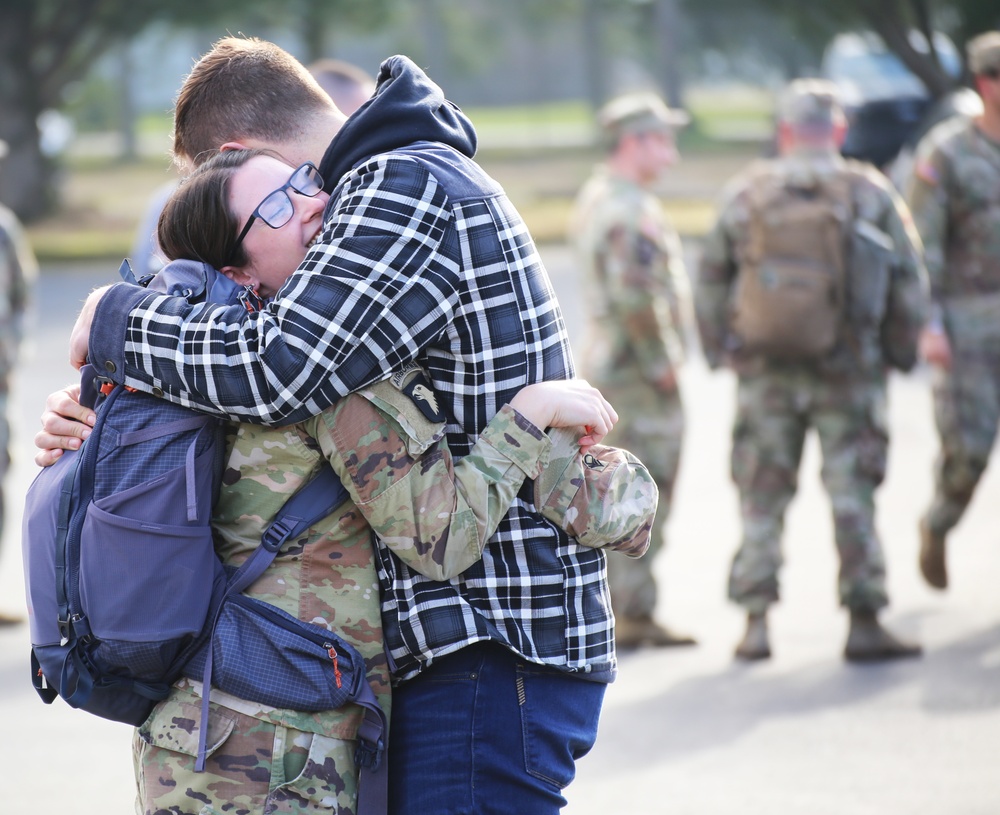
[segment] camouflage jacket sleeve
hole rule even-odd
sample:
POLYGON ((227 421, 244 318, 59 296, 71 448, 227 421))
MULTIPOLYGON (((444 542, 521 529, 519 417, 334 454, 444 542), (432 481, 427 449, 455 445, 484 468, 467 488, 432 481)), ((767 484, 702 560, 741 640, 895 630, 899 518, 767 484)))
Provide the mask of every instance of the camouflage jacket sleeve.
POLYGON ((620 327, 635 359, 648 381, 659 382, 668 371, 675 369, 683 361, 682 326, 689 296, 679 240, 659 209, 658 203, 647 195, 643 203, 613 224, 609 224, 604 245, 605 261, 608 265, 605 277, 609 311, 615 315, 615 324, 620 327))
POLYGON ((918 145, 914 160, 913 170, 906 184, 905 197, 922 244, 924 261, 929 282, 931 299, 934 304, 940 304, 945 288, 945 250, 947 245, 948 205, 948 190, 951 174, 950 162, 947 154, 938 144, 940 129, 934 129, 918 145))
POLYGON ((596 444, 585 454, 581 453, 578 443, 579 433, 567 428, 556 428, 549 431, 553 444, 549 462, 534 483, 534 503, 541 514, 561 527, 582 545, 594 548, 610 548, 637 559, 647 551, 658 498, 657 486, 646 466, 627 450, 596 444))
POLYGON ((666 297, 670 315, 671 331, 671 346, 669 350, 675 362, 682 361, 684 346, 684 336, 686 327, 693 324, 692 303, 692 296, 680 237, 673 225, 666 221, 663 214, 664 226, 661 237, 667 260, 667 273, 664 280, 666 297))
POLYGON ((881 328, 881 345, 885 361, 893 367, 908 372, 917 362, 919 335, 927 320, 929 311, 928 280, 921 240, 908 208, 889 182, 881 185, 885 206, 880 225, 891 241, 892 252, 885 312, 881 328))
POLYGON ((479 559, 485 544, 510 506, 526 478, 533 478, 548 458, 549 437, 508 406, 504 406, 484 430, 469 455, 455 461, 444 438, 444 424, 432 409, 426 415, 408 394, 387 380, 349 395, 307 424, 379 540, 411 567, 432 579, 445 580, 459 574, 479 559))
POLYGON ((694 302, 698 329, 704 355, 711 368, 718 368, 726 363, 726 343, 729 326, 729 311, 730 291, 737 269, 735 232, 740 222, 740 212, 745 213, 745 207, 738 192, 738 182, 734 182, 726 191, 715 223, 704 238, 695 287, 694 302))

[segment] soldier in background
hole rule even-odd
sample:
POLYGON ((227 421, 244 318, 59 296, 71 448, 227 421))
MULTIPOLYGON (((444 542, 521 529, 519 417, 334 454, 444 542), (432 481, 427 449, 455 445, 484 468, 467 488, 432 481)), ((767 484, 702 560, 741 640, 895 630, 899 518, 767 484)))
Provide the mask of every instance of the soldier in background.
POLYGON ((374 94, 376 83, 374 77, 356 65, 335 58, 323 58, 308 65, 307 68, 323 89, 334 101, 337 106, 345 115, 350 116, 374 94))
POLYGON ((876 614, 888 603, 883 554, 874 524, 875 492, 885 476, 888 441, 886 415, 887 367, 907 370, 916 362, 917 340, 926 312, 926 285, 917 238, 904 205, 874 166, 842 159, 838 152, 847 126, 832 83, 799 79, 788 88, 779 105, 779 158, 756 163, 729 185, 717 223, 706 238, 694 299, 706 361, 713 367, 730 366, 739 378, 731 467, 740 496, 743 536, 731 568, 728 596, 748 614, 747 632, 735 651, 738 659, 753 660, 771 656, 766 611, 778 599, 784 514, 797 489, 797 476, 807 430, 816 429, 823 454, 822 479, 832 503, 835 538, 840 559, 839 598, 851 615, 844 657, 855 662, 917 656, 921 647, 900 641, 881 626, 876 614))
MULTIPOLYGON (((0 204, 0 480, 4 478, 10 462, 9 455, 10 430, 8 416, 8 402, 10 377, 17 360, 19 346, 22 335, 22 324, 31 286, 37 274, 37 262, 28 242, 22 226, 13 212, 0 204)), ((0 626, 16 624, 22 621, 22 617, 0 612, 0 626)), ((4 520, 4 495, 0 486, 0 531, 4 520)), ((0 163, 6 157, 8 150, 6 142, 0 140, 0 163)))
POLYGON ((933 498, 918 527, 921 541, 919 563, 924 578, 933 588, 947 588, 946 535, 960 520, 987 465, 1000 421, 1000 32, 993 31, 972 39, 967 48, 969 67, 983 102, 983 113, 974 119, 955 117, 935 127, 920 141, 906 195, 924 245, 932 299, 931 317, 920 342, 922 356, 933 368, 934 410, 940 442, 933 498))
POLYGON ((654 619, 658 588, 653 572, 655 555, 664 547, 664 532, 680 461, 684 421, 677 371, 683 357, 683 327, 690 310, 689 290, 678 235, 662 210, 653 188, 677 157, 673 131, 687 122, 686 113, 670 109, 653 93, 632 93, 610 101, 599 113, 599 122, 609 151, 606 163, 598 168, 579 193, 571 226, 571 237, 587 276, 591 342, 583 361, 587 378, 603 391, 620 415, 612 443, 641 454, 659 488, 659 503, 647 556, 637 560, 609 556, 608 572, 618 647, 691 645, 693 638, 669 630, 654 619))

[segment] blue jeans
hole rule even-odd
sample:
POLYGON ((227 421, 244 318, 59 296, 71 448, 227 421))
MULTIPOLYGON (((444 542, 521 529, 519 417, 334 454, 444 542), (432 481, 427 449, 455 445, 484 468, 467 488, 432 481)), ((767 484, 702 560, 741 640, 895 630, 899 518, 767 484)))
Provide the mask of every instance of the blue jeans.
POLYGON ((528 663, 500 645, 485 643, 469 646, 442 659, 393 691, 390 737, 389 812, 394 815, 474 815, 521 813, 533 815, 556 813, 567 803, 561 792, 575 776, 575 761, 587 753, 594 744, 606 685, 574 677, 558 670, 528 663))

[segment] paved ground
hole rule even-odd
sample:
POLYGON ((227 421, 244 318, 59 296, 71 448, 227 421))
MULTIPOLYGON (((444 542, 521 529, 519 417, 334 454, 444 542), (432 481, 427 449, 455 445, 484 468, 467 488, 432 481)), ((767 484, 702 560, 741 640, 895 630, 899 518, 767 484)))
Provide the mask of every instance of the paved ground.
MULTIPOLYGON (((893 605, 885 620, 898 632, 921 639, 928 651, 922 660, 888 666, 850 667, 840 660, 846 623, 834 596, 835 563, 828 503, 819 486, 816 444, 808 446, 800 496, 789 510, 783 601, 773 616, 774 660, 754 667, 733 664, 730 652, 742 629, 742 618, 724 599, 725 575, 738 532, 734 494, 727 477, 728 432, 734 383, 725 374, 710 374, 696 357, 682 374, 690 425, 668 552, 656 563, 665 589, 659 610, 661 618, 698 635, 702 644, 695 649, 634 654, 622 658, 620 678, 609 690, 598 746, 580 763, 578 778, 568 791, 568 815, 635 813, 784 815, 992 815, 1000 811, 1000 781, 995 764, 1000 745, 1000 569, 1000 485, 995 466, 986 476, 968 517, 952 537, 952 589, 943 595, 924 588, 915 565, 915 521, 929 494, 934 442, 926 380, 920 375, 893 380, 891 396, 892 451, 888 482, 879 495, 879 526, 887 549, 893 605)), ((43 707, 29 685, 27 627, 0 630, 0 765, 6 785, 3 812, 108 815, 131 812, 130 729, 70 710, 64 703, 43 707)), ((23 491, 34 474, 31 444, 43 395, 72 379, 64 348, 70 320, 85 292, 114 272, 110 263, 105 276, 88 269, 43 274, 38 299, 43 318, 36 319, 15 391, 16 462, 7 483, 9 513, 0 565, 0 609, 17 609, 23 604, 18 536, 23 491)), ((567 316, 575 348, 582 349, 579 292, 567 254, 559 248, 544 253, 567 316)))

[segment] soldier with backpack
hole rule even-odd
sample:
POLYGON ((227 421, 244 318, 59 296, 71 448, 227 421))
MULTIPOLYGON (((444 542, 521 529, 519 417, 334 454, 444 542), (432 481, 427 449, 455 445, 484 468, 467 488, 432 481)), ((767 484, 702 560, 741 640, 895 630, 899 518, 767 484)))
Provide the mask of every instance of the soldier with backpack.
POLYGON ((917 339, 926 313, 926 282, 916 235, 906 209, 883 176, 872 166, 842 159, 838 151, 847 127, 832 84, 817 80, 797 80, 785 91, 779 106, 779 158, 756 163, 729 184, 717 221, 705 241, 695 292, 697 319, 706 359, 713 369, 726 365, 738 375, 738 394, 730 471, 740 494, 743 537, 730 569, 729 598, 747 611, 747 630, 735 653, 739 660, 765 659, 771 654, 766 612, 778 599, 784 514, 795 493, 805 435, 811 428, 818 434, 823 460, 821 476, 832 503, 835 539, 841 565, 837 582, 840 601, 851 614, 844 656, 850 661, 873 661, 920 655, 920 646, 902 641, 882 627, 877 614, 887 603, 884 559, 874 523, 875 494, 885 475, 888 444, 886 409, 888 368, 907 370, 915 363, 917 339))

